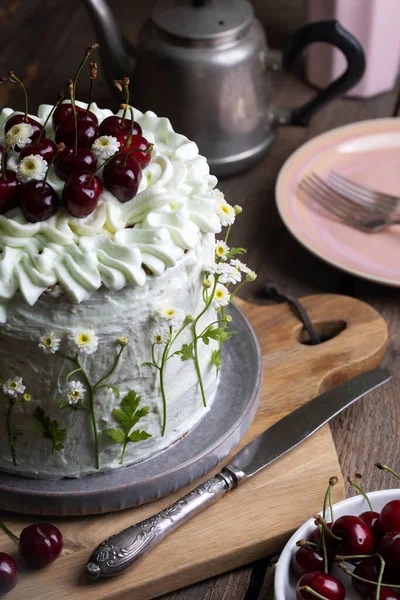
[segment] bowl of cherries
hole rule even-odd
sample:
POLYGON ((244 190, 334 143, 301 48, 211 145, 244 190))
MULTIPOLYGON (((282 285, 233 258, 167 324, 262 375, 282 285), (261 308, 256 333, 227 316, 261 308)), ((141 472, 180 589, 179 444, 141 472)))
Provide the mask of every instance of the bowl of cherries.
MULTIPOLYGON (((312 600, 316 598, 323 600, 356 600, 362 598, 370 600, 400 600, 400 489, 394 489, 377 491, 367 494, 359 483, 349 477, 347 481, 359 491, 358 495, 333 505, 331 501, 331 490, 337 481, 337 477, 332 477, 329 481, 321 513, 311 518, 296 531, 285 546, 276 566, 274 588, 275 600, 312 600)), ((377 467, 388 471, 400 480, 400 475, 385 465, 378 463, 377 467)))

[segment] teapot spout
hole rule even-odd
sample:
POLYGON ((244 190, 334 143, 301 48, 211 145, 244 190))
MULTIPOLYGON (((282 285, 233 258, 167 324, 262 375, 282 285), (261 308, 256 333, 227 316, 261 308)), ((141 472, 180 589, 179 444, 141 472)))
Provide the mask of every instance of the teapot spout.
POLYGON ((106 0, 83 0, 93 21, 95 27, 102 53, 102 60, 107 78, 111 81, 130 75, 134 67, 134 47, 130 45, 117 22, 106 0))

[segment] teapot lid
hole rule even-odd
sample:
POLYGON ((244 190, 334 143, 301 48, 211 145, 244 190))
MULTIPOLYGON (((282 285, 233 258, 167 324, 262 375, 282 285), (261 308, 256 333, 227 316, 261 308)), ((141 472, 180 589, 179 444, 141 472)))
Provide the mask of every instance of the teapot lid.
POLYGON ((254 16, 254 10, 248 0, 159 0, 154 7, 151 18, 154 24, 161 30, 176 37, 195 40, 220 38, 227 34, 236 35, 250 24, 254 16))

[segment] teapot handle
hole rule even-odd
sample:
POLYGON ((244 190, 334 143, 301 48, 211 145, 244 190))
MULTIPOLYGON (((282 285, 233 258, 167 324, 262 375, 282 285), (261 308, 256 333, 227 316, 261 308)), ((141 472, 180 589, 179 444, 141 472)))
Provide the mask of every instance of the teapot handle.
POLYGON ((344 54, 347 61, 347 70, 326 88, 321 90, 310 100, 301 106, 292 109, 288 109, 284 119, 279 120, 280 124, 300 126, 306 127, 314 113, 334 98, 343 94, 354 86, 361 78, 365 70, 365 56, 362 46, 354 36, 341 26, 337 20, 330 20, 307 24, 298 30, 291 39, 283 55, 282 67, 286 70, 291 69, 295 60, 304 50, 308 45, 314 42, 327 42, 341 50, 344 54))

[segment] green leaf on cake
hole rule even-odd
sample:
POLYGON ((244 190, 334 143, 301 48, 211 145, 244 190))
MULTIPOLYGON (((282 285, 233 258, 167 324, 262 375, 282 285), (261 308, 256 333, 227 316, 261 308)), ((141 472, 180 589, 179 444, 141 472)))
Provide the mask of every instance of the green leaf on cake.
POLYGON ((231 336, 237 333, 237 332, 227 330, 223 327, 216 327, 214 328, 210 326, 204 332, 201 337, 204 343, 208 346, 210 339, 218 341, 222 343, 230 339, 231 336))
POLYGON ((239 247, 237 248, 231 248, 226 258, 229 259, 235 256, 245 254, 247 251, 247 249, 239 247))
POLYGON ((217 369, 219 371, 221 367, 221 352, 219 349, 213 351, 211 357, 211 361, 212 363, 217 369))
POLYGON ((183 344, 182 348, 178 351, 175 352, 174 355, 180 355, 182 361, 186 361, 194 358, 193 343, 189 343, 191 344, 183 344))
POLYGON ((34 417, 37 422, 32 425, 33 429, 39 433, 43 437, 49 439, 52 443, 52 456, 55 451, 60 451, 64 449, 63 443, 65 439, 67 431, 65 428, 61 429, 58 422, 47 416, 42 408, 37 407, 34 413, 34 417))
POLYGON ((139 409, 139 405, 141 401, 141 397, 137 395, 135 391, 131 390, 121 401, 120 408, 116 408, 111 412, 114 418, 118 423, 122 427, 107 429, 102 432, 114 443, 119 443, 123 444, 122 453, 120 459, 120 464, 123 464, 126 448, 128 444, 148 439, 152 436, 144 431, 139 429, 133 430, 133 429, 140 419, 147 415, 150 410, 150 406, 145 406, 139 409))

